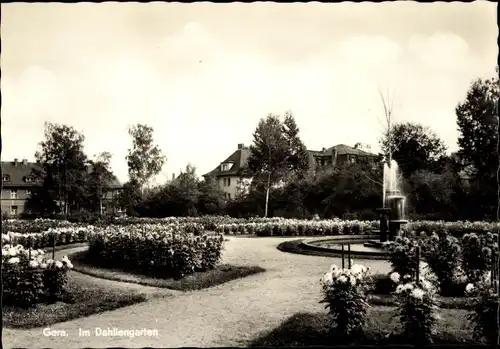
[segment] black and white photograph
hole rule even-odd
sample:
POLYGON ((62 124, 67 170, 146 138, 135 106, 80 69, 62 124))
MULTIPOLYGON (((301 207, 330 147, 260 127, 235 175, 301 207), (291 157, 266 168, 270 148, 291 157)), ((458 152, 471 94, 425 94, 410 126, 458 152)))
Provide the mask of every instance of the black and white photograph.
POLYGON ((290 347, 380 345, 500 345, 499 246, 500 225, 499 48, 498 5, 494 1, 436 2, 394 1, 390 2, 228 3, 193 2, 7 3, 1 4, 1 241, 2 348, 73 348, 290 347))

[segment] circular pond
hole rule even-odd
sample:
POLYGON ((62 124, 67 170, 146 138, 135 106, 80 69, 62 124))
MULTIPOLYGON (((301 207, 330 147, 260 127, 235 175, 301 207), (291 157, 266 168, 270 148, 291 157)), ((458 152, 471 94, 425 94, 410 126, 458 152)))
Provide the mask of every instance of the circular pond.
POLYGON ((316 238, 303 240, 301 244, 301 248, 311 251, 316 251, 324 253, 329 253, 333 255, 342 255, 342 246, 344 251, 344 255, 347 256, 349 249, 351 257, 377 259, 388 259, 388 254, 387 249, 383 247, 378 243, 379 239, 379 236, 364 235, 360 236, 342 236, 317 239, 316 238))

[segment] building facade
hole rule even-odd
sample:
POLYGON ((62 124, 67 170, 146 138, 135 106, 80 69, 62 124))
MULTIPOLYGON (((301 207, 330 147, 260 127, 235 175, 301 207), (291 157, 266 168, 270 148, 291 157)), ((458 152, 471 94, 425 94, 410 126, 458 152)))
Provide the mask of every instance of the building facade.
MULTIPOLYGON (((243 144, 238 144, 237 150, 233 153, 213 170, 202 176, 206 179, 211 179, 215 181, 220 189, 224 192, 226 200, 234 199, 241 195, 248 193, 252 178, 242 174, 242 170, 246 168, 250 150, 243 144)), ((341 144, 319 151, 308 150, 310 157, 311 168, 316 171, 334 166, 365 160, 375 163, 381 158, 378 155, 362 150, 357 145, 352 147, 342 144, 341 144)))
MULTIPOLYGON (((39 169, 38 164, 26 160, 18 161, 18 158, 13 161, 1 161, 2 177, 1 204, 2 214, 6 214, 11 217, 17 217, 26 211, 26 203, 31 195, 33 189, 39 187, 41 183, 32 175, 34 169, 39 169)), ((118 202, 117 198, 123 187, 119 181, 115 180, 104 188, 102 200, 102 212, 115 212, 119 211, 118 202)))
POLYGON ((250 149, 243 144, 238 144, 237 149, 227 158, 222 162, 213 170, 202 176, 207 180, 213 180, 216 184, 223 192, 227 200, 231 200, 247 193, 251 182, 251 178, 242 174, 242 171, 247 165, 248 158, 250 154, 250 149))

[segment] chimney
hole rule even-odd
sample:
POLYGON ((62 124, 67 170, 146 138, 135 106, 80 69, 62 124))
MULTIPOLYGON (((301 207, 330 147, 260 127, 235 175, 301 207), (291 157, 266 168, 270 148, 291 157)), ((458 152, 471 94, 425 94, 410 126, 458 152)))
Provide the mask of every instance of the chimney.
POLYGON ((16 157, 14 160, 14 166, 17 166, 18 164, 18 160, 16 157))
POLYGON ((238 144, 238 150, 244 149, 244 145, 245 144, 242 143, 238 144))
POLYGON ((175 173, 172 173, 172 182, 175 178, 175 173))
POLYGON ((322 150, 322 152, 326 152, 326 148, 323 147, 322 150))
POLYGON ((23 165, 27 165, 27 159, 23 159, 22 162, 23 165))

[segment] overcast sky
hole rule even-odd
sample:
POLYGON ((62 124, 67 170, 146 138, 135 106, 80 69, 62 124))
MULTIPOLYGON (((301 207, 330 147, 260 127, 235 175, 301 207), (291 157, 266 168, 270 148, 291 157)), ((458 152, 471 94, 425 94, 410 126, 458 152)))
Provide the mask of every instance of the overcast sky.
POLYGON ((154 127, 156 140, 168 158, 160 181, 184 168, 189 162, 197 166, 200 175, 211 170, 233 152, 239 143, 249 144, 258 119, 269 114, 293 110, 307 148, 316 150, 342 143, 350 145, 360 142, 370 144, 375 151, 382 127, 377 118, 383 116, 379 88, 393 94, 395 120, 416 121, 430 127, 444 140, 450 151, 457 149, 456 104, 464 98, 471 80, 494 75, 498 52, 497 42, 496 3, 481 1, 472 3, 417 3, 413 2, 309 4, 238 3, 230 4, 105 3, 101 4, 2 4, 2 160, 33 158, 37 145, 42 139, 44 121, 68 124, 83 132, 88 156, 107 150, 113 154, 112 167, 121 181, 127 180, 126 151, 132 145, 126 129, 130 124, 145 123, 154 127))

